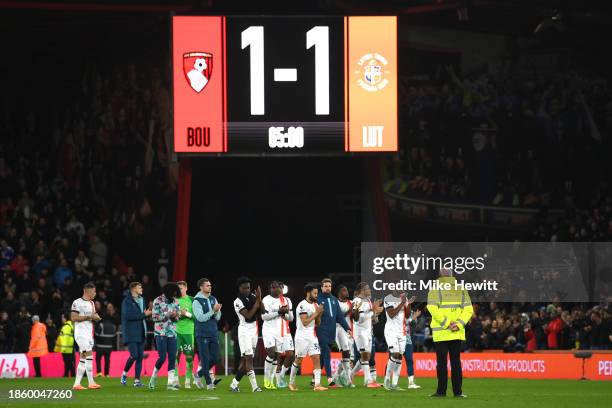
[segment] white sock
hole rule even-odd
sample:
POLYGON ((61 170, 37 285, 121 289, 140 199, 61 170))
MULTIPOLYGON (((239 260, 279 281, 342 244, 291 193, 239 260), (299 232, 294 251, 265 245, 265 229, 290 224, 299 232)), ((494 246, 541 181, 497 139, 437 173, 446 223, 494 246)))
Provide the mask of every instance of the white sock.
POLYGON ((408 375, 409 385, 415 384, 414 383, 414 375, 410 375, 409 377, 408 375))
POLYGON ((397 360, 396 360, 394 364, 395 365, 394 370, 392 384, 394 387, 397 386, 399 378, 401 374, 402 361, 401 358, 397 360))
POLYGON ((210 369, 209 372, 210 377, 212 382, 214 383, 215 379, 215 371, 214 369, 210 369))
POLYGON ((332 382, 336 382, 342 373, 344 368, 343 364, 340 364, 338 367, 338 368, 334 374, 333 374, 332 378, 332 382))
POLYGON ((371 367, 370 370, 370 381, 372 382, 376 382, 377 380, 377 374, 376 369, 375 367, 371 367))
POLYGON ((364 376, 364 384, 366 385, 370 383, 370 371, 369 362, 361 362, 361 366, 364 376))
POLYGON ((258 388, 257 382, 255 374, 253 370, 252 370, 247 373, 252 389, 254 390, 257 388, 258 388))
POLYGON ((269 359, 270 358, 266 356, 264 364, 264 379, 266 382, 271 380, 272 376, 272 373, 273 361, 269 359))
POLYGON ((122 376, 127 376, 127 372, 126 371, 122 371, 122 376))
POLYGON ((385 382, 387 382, 391 381, 392 374, 395 370, 395 361, 391 358, 389 358, 389 359, 386 366, 385 378, 385 382))
POLYGON ((281 366, 281 370, 277 373, 276 374, 276 381, 277 385, 282 379, 283 381, 285 380, 285 376, 287 373, 287 366, 286 368, 284 364, 282 365, 281 366))
POLYGON ((95 383, 94 377, 93 374, 93 359, 92 357, 88 357, 87 359, 86 357, 85 367, 88 380, 88 381, 90 385, 95 383))
POLYGON ((320 386, 321 378, 321 369, 319 368, 320 369, 315 369, 313 370, 314 378, 314 386, 316 387, 320 386))
POLYGON ((235 378, 234 379, 233 377, 231 386, 234 388, 238 386, 239 385, 239 381, 235 378))
POLYGON ((350 360, 348 359, 343 359, 341 365, 343 367, 343 371, 345 376, 348 383, 351 383, 352 381, 351 371, 350 364, 350 360))
POLYGON ((295 384, 296 374, 297 376, 298 367, 294 362, 291 367, 289 384, 295 384))
POLYGON ((79 363, 77 366, 76 375, 74 385, 80 385, 83 376, 86 370, 85 365, 85 361, 84 359, 80 359, 79 363))
POLYGON ((154 368, 153 372, 151 376, 152 378, 156 378, 159 370, 155 367, 154 368))
POLYGON ((272 383, 274 383, 274 381, 277 371, 278 366, 278 362, 275 360, 272 364, 272 368, 270 372, 269 381, 272 383))
POLYGON ((175 371, 173 370, 168 370, 167 379, 168 377, 168 385, 176 383, 175 382, 175 375, 174 377, 175 371))

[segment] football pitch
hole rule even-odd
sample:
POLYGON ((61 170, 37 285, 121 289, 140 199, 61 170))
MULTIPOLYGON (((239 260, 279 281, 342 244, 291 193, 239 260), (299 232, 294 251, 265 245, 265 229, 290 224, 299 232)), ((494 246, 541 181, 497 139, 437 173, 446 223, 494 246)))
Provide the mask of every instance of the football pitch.
MULTIPOLYGON (((536 407, 540 408, 553 407, 612 407, 612 381, 530 380, 502 379, 464 379, 464 392, 468 395, 468 399, 428 397, 435 390, 435 379, 418 379, 421 389, 391 392, 381 389, 367 389, 360 386, 354 389, 336 389, 323 392, 313 392, 308 385, 310 377, 298 377, 299 392, 291 392, 285 389, 252 394, 247 377, 242 380, 240 393, 229 392, 230 377, 225 377, 216 391, 206 391, 193 388, 170 392, 165 389, 166 378, 158 378, 158 388, 154 390, 120 385, 117 378, 97 378, 103 389, 96 390, 75 391, 71 400, 44 399, 18 400, 9 398, 9 390, 43 389, 70 389, 73 382, 69 379, 46 379, 0 380, 0 407, 22 407, 61 406, 115 408, 168 407, 177 408, 200 407, 260 407, 264 408, 339 407, 383 407, 387 408, 403 406, 424 407, 460 406, 479 407, 510 407, 519 408, 536 407)), ((406 378, 401 378, 400 386, 406 387, 406 378)), ((264 378, 258 377, 259 385, 264 378)))

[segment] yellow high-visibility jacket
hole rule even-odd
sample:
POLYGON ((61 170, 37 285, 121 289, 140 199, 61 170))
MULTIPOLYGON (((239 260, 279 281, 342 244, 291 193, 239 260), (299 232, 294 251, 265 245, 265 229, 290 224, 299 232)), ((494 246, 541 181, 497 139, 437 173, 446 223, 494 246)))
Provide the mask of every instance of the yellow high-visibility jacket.
POLYGON ((55 345, 54 351, 68 354, 73 353, 74 349, 74 329, 72 321, 68 320, 64 324, 61 329, 55 345))
POLYGON ((430 326, 431 328, 434 342, 453 340, 465 340, 465 327, 473 315, 473 307, 468 292, 461 289, 454 289, 454 286, 456 281, 455 277, 439 277, 439 283, 449 283, 453 289, 447 290, 443 289, 433 289, 429 291, 427 308, 432 317, 430 326), (451 322, 455 322, 460 329, 456 331, 452 331, 449 326, 451 322))

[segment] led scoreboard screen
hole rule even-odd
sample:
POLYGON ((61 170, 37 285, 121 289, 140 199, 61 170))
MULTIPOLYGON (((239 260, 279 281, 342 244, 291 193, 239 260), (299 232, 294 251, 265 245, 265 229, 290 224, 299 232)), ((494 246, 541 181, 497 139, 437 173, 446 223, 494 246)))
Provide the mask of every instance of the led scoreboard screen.
POLYGON ((173 107, 174 113, 174 149, 175 153, 280 154, 340 154, 344 152, 397 152, 398 113, 397 106, 397 18, 393 16, 360 17, 324 16, 269 17, 237 16, 174 16, 172 20, 173 107))

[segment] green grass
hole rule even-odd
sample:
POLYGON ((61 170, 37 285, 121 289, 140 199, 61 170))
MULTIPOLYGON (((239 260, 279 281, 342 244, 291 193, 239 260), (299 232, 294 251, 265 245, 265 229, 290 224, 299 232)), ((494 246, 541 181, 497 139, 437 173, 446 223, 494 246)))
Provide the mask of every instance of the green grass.
MULTIPOLYGON (((531 407, 543 408, 582 407, 596 408, 612 406, 612 381, 530 380, 500 379, 464 379, 464 392, 470 397, 466 400, 449 397, 444 399, 428 397, 435 389, 435 379, 418 379, 417 383, 423 387, 419 390, 408 390, 404 392, 389 392, 382 389, 367 389, 359 386, 354 389, 339 389, 316 393, 308 387, 309 377, 298 377, 299 392, 291 392, 287 390, 267 391, 255 394, 251 393, 247 377, 242 379, 242 392, 238 394, 229 392, 231 377, 223 379, 216 391, 207 391, 195 389, 183 389, 174 392, 165 390, 166 378, 158 378, 158 389, 152 391, 145 388, 135 389, 131 386, 121 386, 117 379, 97 378, 103 389, 75 392, 73 400, 40 400, 18 401, 8 399, 8 389, 69 389, 72 385, 71 379, 46 379, 0 380, 0 407, 38 407, 46 405, 59 406, 120 408, 159 407, 185 408, 192 407, 222 408, 229 407, 295 408, 308 407, 337 408, 368 407, 377 408, 414 407, 419 408, 447 406, 452 407, 462 406, 494 408, 501 407, 526 408, 531 407)), ((399 386, 406 387, 406 379, 402 378, 399 386)), ((258 383, 262 385, 262 378, 258 376, 258 383)), ((362 384, 361 377, 356 382, 362 384)))

